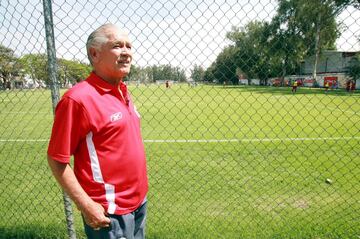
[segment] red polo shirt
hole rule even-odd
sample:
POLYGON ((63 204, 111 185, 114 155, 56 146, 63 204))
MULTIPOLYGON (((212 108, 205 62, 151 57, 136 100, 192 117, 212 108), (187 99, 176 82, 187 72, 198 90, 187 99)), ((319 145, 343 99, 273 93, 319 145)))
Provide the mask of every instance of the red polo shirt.
POLYGON ((82 187, 93 200, 102 204, 109 214, 123 215, 133 211, 139 207, 145 198, 148 188, 145 153, 140 130, 140 116, 128 95, 126 85, 121 82, 118 86, 114 86, 104 81, 93 72, 89 77, 66 92, 56 107, 53 127, 48 149, 48 154, 52 159, 64 163, 69 163, 71 155, 74 155, 74 172, 82 187), (125 97, 125 99, 120 93, 120 89, 125 97))

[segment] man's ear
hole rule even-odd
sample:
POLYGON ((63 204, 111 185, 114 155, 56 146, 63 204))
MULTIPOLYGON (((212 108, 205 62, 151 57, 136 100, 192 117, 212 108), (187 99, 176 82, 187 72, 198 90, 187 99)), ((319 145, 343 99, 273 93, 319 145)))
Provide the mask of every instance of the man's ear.
POLYGON ((89 50, 91 59, 92 59, 92 62, 98 62, 99 60, 99 53, 96 48, 91 47, 89 50))

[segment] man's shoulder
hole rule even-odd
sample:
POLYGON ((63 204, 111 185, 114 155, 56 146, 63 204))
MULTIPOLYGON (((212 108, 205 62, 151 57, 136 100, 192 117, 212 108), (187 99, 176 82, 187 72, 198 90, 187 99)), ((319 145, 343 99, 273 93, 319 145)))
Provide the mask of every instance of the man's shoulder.
POLYGON ((78 83, 68 90, 65 93, 63 97, 67 97, 72 99, 76 101, 79 101, 88 95, 94 90, 92 85, 87 82, 89 81, 85 80, 83 81, 78 83))

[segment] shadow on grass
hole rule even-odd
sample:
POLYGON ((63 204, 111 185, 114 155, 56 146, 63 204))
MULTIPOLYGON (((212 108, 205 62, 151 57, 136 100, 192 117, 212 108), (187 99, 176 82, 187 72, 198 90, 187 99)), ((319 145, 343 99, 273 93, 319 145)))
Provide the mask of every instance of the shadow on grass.
MULTIPOLYGON (((62 226, 49 225, 45 228, 40 226, 38 226, 31 224, 24 225, 11 227, 0 227, 0 239, 68 239, 69 237, 67 233, 62 226)), ((205 237, 200 237, 200 238, 195 235, 190 231, 183 231, 180 229, 176 230, 170 232, 172 233, 161 231, 163 232, 151 232, 146 235, 146 239, 171 239, 194 238, 205 239, 205 237)), ((86 235, 77 233, 76 238, 79 239, 86 239, 86 235)))
POLYGON ((0 227, 0 239, 62 239, 69 238, 66 231, 62 226, 50 225, 45 228, 46 227, 39 226, 32 224, 23 224, 25 225, 18 226, 0 227))
POLYGON ((237 89, 248 92, 261 93, 269 94, 290 95, 304 95, 313 94, 311 95, 317 94, 322 95, 343 96, 347 96, 360 97, 360 90, 356 90, 353 92, 348 92, 344 89, 330 89, 326 92, 324 88, 316 88, 298 87, 297 91, 296 93, 292 93, 291 89, 293 88, 289 87, 275 87, 255 86, 251 86, 233 85, 231 86, 219 86, 216 88, 225 90, 228 89, 237 89))

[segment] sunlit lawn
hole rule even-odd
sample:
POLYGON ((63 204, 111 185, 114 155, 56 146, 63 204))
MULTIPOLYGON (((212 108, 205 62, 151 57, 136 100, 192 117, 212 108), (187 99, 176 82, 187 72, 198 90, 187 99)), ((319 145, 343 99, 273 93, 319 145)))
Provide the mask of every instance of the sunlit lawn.
MULTIPOLYGON (((290 88, 201 86, 192 88, 186 85, 174 85, 169 89, 155 85, 137 87, 130 85, 132 96, 142 117, 142 131, 147 154, 150 184, 147 238, 358 238, 360 234, 360 146, 360 94, 352 94, 339 90, 325 94, 322 89, 300 89, 296 94, 292 94, 290 88), (325 179, 330 179, 332 183, 326 183, 325 179)), ((0 238, 67 238, 61 192, 51 176, 46 163, 46 148, 52 121, 51 97, 48 90, 0 91, 0 169, 1 181, 0 214, 0 238)), ((77 237, 84 238, 82 223, 78 211, 74 208, 77 237)))

